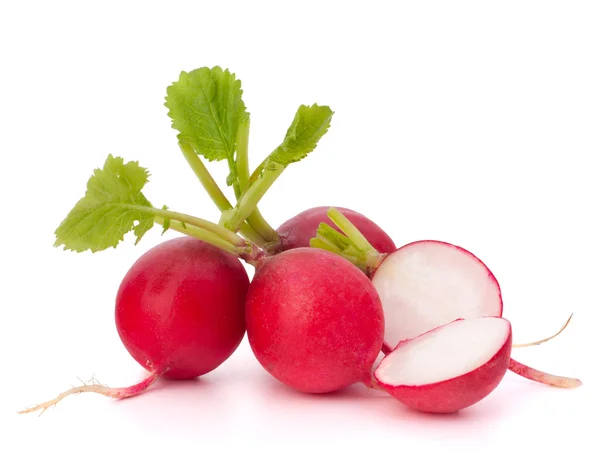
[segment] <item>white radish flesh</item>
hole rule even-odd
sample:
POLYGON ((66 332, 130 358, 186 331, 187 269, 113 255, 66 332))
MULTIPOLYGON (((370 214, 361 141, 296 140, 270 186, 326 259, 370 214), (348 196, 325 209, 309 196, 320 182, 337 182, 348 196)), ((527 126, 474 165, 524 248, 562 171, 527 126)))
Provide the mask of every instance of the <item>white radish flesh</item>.
POLYGON ((401 343, 381 361, 374 374, 375 380, 379 386, 405 405, 424 412, 443 413, 455 412, 475 404, 488 395, 498 386, 508 368, 512 343, 512 331, 510 323, 503 318, 487 317, 485 318, 459 319, 401 343))
POLYGON ((384 340, 384 351, 387 352, 395 347, 399 342, 416 336, 459 318, 473 318, 485 316, 502 316, 502 299, 499 285, 492 273, 475 255, 461 248, 445 242, 425 240, 407 244, 388 256, 374 274, 372 280, 379 294, 384 308, 386 325, 384 340))

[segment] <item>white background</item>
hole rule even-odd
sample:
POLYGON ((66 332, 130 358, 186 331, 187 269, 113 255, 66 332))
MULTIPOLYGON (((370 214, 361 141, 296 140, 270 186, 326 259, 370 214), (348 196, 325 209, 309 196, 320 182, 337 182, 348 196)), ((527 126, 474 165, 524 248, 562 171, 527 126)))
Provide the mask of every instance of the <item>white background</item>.
MULTIPOLYGON (((3 2, 0 8, 0 103, 1 279, 0 468, 43 467, 237 467, 340 467, 344 465, 411 467, 495 467, 556 462, 595 468, 591 453, 598 414, 599 216, 598 158, 600 149, 600 5, 596 1, 302 2, 3 2), (287 170, 261 204, 264 215, 276 226, 301 210, 317 205, 341 205, 363 212, 386 229, 398 244, 431 237, 459 244, 479 255, 499 278, 516 343, 552 334, 573 311, 573 322, 560 338, 537 348, 515 350, 514 356, 533 366, 583 379, 584 387, 563 391, 532 383, 510 373, 487 399, 456 415, 434 416, 409 412, 397 402, 357 386, 335 396, 303 396, 285 389, 261 369, 245 341, 227 363, 198 382, 158 384, 145 395, 119 402, 95 395, 79 395, 40 417, 15 413, 93 376, 113 386, 132 384, 144 374, 120 343, 113 322, 114 296, 124 273, 141 254, 164 239, 157 228, 134 247, 130 237, 117 249, 95 254, 73 254, 53 247, 53 230, 80 196, 93 169, 101 165, 108 153, 139 161, 153 175, 145 193, 153 203, 214 220, 219 216, 179 152, 163 102, 166 88, 182 71, 215 64, 231 70, 243 81, 244 98, 252 117, 250 152, 254 166, 280 142, 299 104, 329 104, 335 111, 331 129, 311 157, 287 170)), ((209 166, 220 182, 226 174, 225 163, 209 166)))

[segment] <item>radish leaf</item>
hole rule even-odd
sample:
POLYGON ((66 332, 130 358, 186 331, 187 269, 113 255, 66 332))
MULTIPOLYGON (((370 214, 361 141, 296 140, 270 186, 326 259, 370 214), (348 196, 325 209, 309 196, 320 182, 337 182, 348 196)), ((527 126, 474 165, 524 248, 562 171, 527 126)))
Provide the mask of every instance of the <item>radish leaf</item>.
POLYGON ((149 177, 148 171, 136 162, 129 162, 125 164, 122 158, 109 155, 102 169, 96 169, 88 181, 85 196, 80 199, 55 231, 55 246, 64 245, 65 250, 81 251, 90 250, 94 252, 117 246, 127 232, 133 230, 138 242, 147 231, 153 227, 154 215, 146 209, 152 209, 152 205, 141 192, 149 177))
POLYGON ((286 134, 283 143, 280 145, 269 155, 266 169, 269 170, 269 166, 273 163, 277 163, 286 166, 291 163, 299 161, 304 158, 316 148, 318 142, 325 134, 329 129, 333 113, 329 106, 321 106, 314 104, 311 106, 301 105, 297 111, 294 119, 286 134))
POLYGON ((234 187, 237 196, 240 192, 235 161, 235 156, 238 129, 242 121, 249 118, 242 96, 241 82, 227 69, 216 66, 212 68, 204 67, 189 72, 181 72, 178 80, 168 87, 165 105, 169 110, 168 115, 172 120, 172 127, 179 131, 178 138, 181 142, 188 143, 196 153, 211 161, 227 160, 230 172, 227 178, 227 184, 234 187))

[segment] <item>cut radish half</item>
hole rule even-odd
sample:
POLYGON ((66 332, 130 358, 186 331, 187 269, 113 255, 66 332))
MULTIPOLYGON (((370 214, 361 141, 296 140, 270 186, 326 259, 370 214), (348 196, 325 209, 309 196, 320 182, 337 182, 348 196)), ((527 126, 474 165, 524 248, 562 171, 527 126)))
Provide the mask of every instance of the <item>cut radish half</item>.
POLYGON ((499 284, 486 265, 473 254, 457 246, 441 241, 425 240, 408 244, 388 255, 373 275, 372 281, 378 292, 384 308, 386 326, 383 351, 387 353, 401 341, 412 338, 459 318, 474 318, 488 316, 502 316, 503 305, 499 284))
POLYGON ((395 398, 407 406, 421 411, 435 413, 452 413, 475 404, 491 393, 498 385, 508 369, 512 344, 512 331, 510 323, 506 319, 495 317, 459 319, 401 343, 381 361, 374 373, 376 383, 395 398))

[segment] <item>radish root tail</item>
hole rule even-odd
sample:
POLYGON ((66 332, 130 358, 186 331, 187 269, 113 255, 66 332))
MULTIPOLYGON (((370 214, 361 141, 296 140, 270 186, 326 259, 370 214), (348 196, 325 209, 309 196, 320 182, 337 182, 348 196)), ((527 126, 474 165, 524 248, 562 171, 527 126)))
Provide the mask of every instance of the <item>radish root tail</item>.
POLYGON ((566 328, 569 324, 573 315, 574 314, 571 314, 565 323, 558 332, 551 336, 537 341, 528 343, 520 344, 513 344, 512 348, 519 348, 539 345, 549 341, 561 334, 566 328))
POLYGON ((581 386, 582 382, 578 379, 558 376, 543 372, 530 367, 519 362, 511 358, 510 360, 508 369, 513 372, 525 378, 539 383, 561 388, 575 388, 581 386))
POLYGON ((89 382, 73 388, 60 394, 53 399, 18 412, 20 414, 35 412, 41 410, 40 416, 47 410, 57 404, 66 397, 86 392, 91 392, 101 394, 105 396, 117 399, 122 399, 132 397, 142 393, 154 383, 159 378, 159 374, 152 373, 142 381, 129 387, 116 388, 112 388, 101 384, 94 378, 89 382))

